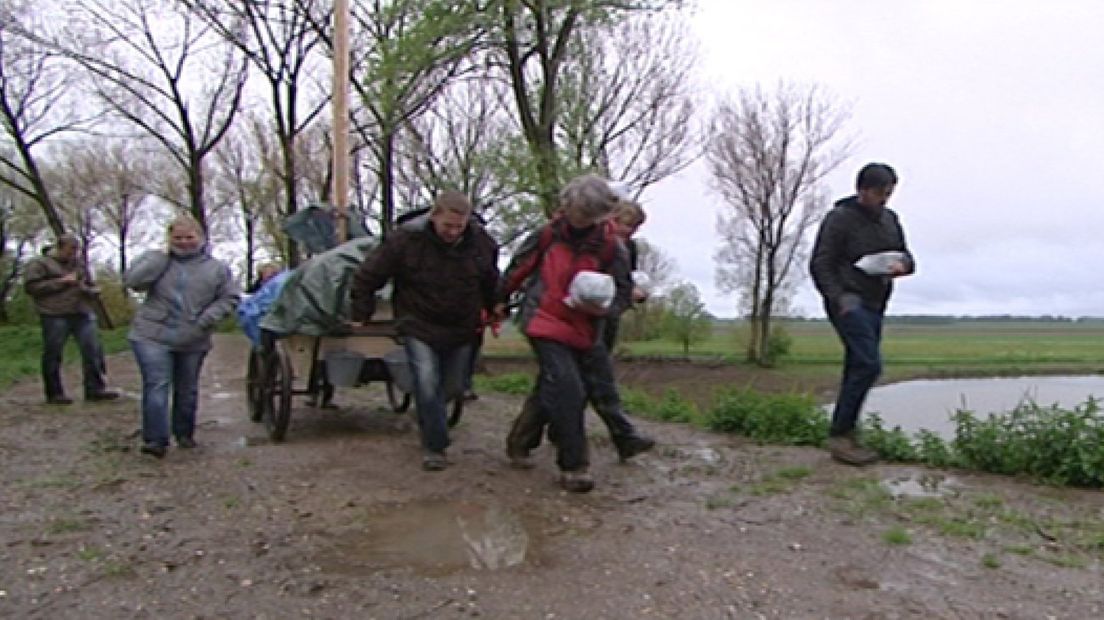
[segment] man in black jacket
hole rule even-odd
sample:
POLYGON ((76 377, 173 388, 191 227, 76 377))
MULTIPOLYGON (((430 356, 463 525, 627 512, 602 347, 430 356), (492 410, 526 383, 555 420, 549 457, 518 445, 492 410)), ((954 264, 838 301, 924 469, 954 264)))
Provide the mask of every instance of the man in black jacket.
POLYGON ((375 308, 375 293, 389 281, 393 283, 393 311, 414 379, 414 396, 424 451, 423 469, 437 471, 447 467, 445 450, 449 443, 446 415, 446 401, 462 395, 475 334, 480 324, 482 311, 493 312, 499 270, 497 266, 498 246, 472 216, 472 204, 462 193, 447 191, 438 195, 430 212, 404 223, 389 234, 384 242, 360 267, 354 276, 351 294, 353 320, 364 321, 371 317, 375 308))
POLYGON ((853 465, 865 465, 877 461, 877 453, 860 445, 855 433, 862 404, 882 370, 880 347, 883 320, 894 278, 914 273, 915 265, 896 214, 885 206, 897 183, 897 175, 889 165, 872 162, 861 169, 857 178, 857 194, 837 201, 821 223, 814 247, 810 267, 814 282, 823 299, 828 317, 846 349, 843 375, 832 418, 828 446, 834 459, 853 465))

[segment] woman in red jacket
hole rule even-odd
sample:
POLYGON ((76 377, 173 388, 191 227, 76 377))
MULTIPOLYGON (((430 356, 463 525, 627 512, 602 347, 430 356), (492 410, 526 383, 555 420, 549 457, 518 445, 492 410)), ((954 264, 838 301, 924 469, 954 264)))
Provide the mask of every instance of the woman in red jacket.
POLYGON ((617 199, 605 180, 595 175, 584 175, 569 182, 560 193, 561 214, 525 239, 512 259, 500 283, 498 314, 502 315, 506 299, 516 291, 522 291, 523 299, 519 312, 519 324, 538 358, 539 370, 537 397, 541 414, 550 425, 557 447, 557 463, 562 472, 561 483, 566 490, 580 492, 591 491, 594 483, 588 472, 589 464, 584 415, 588 396, 616 390, 608 353, 601 341, 603 316, 619 314, 629 303, 631 289, 628 254, 605 221, 617 199), (582 271, 605 273, 612 277, 616 291, 610 304, 605 306, 582 302, 569 303, 571 282, 582 271))

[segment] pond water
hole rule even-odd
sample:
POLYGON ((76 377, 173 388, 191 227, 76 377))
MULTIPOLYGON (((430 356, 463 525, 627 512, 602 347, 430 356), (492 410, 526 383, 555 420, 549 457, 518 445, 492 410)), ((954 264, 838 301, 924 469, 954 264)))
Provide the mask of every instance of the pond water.
POLYGON ((1104 399, 1104 375, 1086 376, 1043 376, 1004 378, 925 380, 908 381, 876 387, 870 392, 862 413, 877 412, 883 419, 887 428, 898 425, 904 430, 911 433, 923 428, 937 433, 946 438, 952 438, 954 430, 950 417, 958 409, 968 409, 983 418, 992 413, 1006 413, 1025 401, 1046 407, 1057 405, 1067 408, 1072 408, 1083 403, 1091 397, 1104 399))

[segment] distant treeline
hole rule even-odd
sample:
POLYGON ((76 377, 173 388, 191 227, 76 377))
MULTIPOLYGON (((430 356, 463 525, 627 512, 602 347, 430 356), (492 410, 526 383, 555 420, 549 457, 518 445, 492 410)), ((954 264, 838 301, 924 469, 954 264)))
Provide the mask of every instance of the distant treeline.
MULTIPOLYGON (((1050 315, 1027 316, 1002 314, 998 315, 961 316, 951 315, 887 315, 885 319, 887 323, 930 324, 978 323, 1055 323, 1104 324, 1104 317, 1090 316, 1071 317, 1050 315)), ((824 322, 828 319, 821 317, 776 317, 772 320, 784 322, 824 322)), ((718 322, 740 323, 744 319, 718 319, 718 322)))

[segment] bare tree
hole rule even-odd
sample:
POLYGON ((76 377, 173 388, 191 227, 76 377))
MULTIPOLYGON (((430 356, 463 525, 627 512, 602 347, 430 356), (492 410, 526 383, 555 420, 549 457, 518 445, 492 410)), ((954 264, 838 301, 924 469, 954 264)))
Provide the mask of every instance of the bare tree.
POLYGON ((570 55, 582 29, 588 24, 614 19, 635 11, 657 10, 683 5, 680 0, 593 0, 586 2, 571 0, 488 0, 488 46, 496 52, 494 60, 502 69, 510 86, 517 120, 535 165, 536 193, 547 216, 556 209, 556 196, 562 181, 561 154, 558 150, 556 132, 562 113, 558 101, 562 95, 561 84, 570 55))
MULTIPOLYGON (((285 217, 294 214, 300 201, 305 199, 300 187, 296 142, 297 138, 325 109, 329 91, 318 80, 327 74, 322 65, 326 58, 318 51, 322 40, 316 25, 324 19, 332 2, 320 0, 181 0, 197 15, 223 37, 240 49, 265 80, 271 114, 271 125, 275 130, 280 154, 279 165, 273 169, 281 181, 284 207, 280 210, 285 217)), ((298 253, 294 240, 288 238, 285 256, 292 266, 296 265, 298 253)))
POLYGON ((97 231, 96 237, 115 246, 117 274, 125 272, 128 264, 128 248, 135 240, 132 236, 150 196, 146 188, 146 180, 154 176, 155 167, 148 158, 137 156, 135 145, 118 141, 105 141, 101 139, 90 139, 72 145, 56 156, 61 178, 58 187, 67 189, 61 199, 68 204, 68 210, 87 211, 88 217, 79 219, 91 230, 97 231))
POLYGON ((357 106, 351 107, 354 128, 360 135, 360 147, 372 153, 372 167, 377 177, 380 228, 385 235, 391 227, 396 214, 396 163, 400 134, 404 125, 425 112, 435 98, 467 65, 463 62, 478 40, 479 30, 471 26, 478 19, 478 4, 467 0, 363 0, 352 7, 356 41, 352 48, 363 50, 361 54, 355 54, 350 64, 351 84, 357 96, 357 106))
POLYGON ((239 109, 248 66, 241 53, 172 0, 71 0, 65 5, 68 21, 62 31, 42 34, 39 41, 64 54, 88 73, 92 90, 112 112, 142 134, 160 144, 177 165, 183 179, 184 197, 168 193, 162 197, 187 209, 206 227, 204 160, 224 136, 239 109))
POLYGON ((6 185, 0 185, 0 323, 8 322, 7 304, 15 291, 27 258, 39 237, 43 228, 42 213, 32 204, 34 200, 6 185))
POLYGON ((481 80, 461 80, 449 86, 426 113, 408 123, 404 132, 398 178, 411 204, 428 204, 436 193, 444 189, 456 189, 467 195, 493 235, 503 246, 508 246, 543 219, 543 213, 526 199, 514 177, 518 169, 517 158, 528 156, 516 133, 503 101, 504 91, 494 83, 481 80))
POLYGON ((700 96, 694 85, 693 72, 698 56, 694 41, 680 13, 664 12, 659 14, 643 13, 623 21, 593 25, 582 30, 576 53, 568 58, 559 101, 563 111, 558 124, 564 137, 564 147, 571 162, 580 170, 598 170, 628 186, 636 199, 646 188, 683 169, 699 156, 698 133, 694 127, 695 100, 700 96))
POLYGON ((81 127, 81 121, 66 108, 71 81, 59 65, 59 60, 46 49, 35 44, 30 34, 38 27, 29 2, 11 2, 0 6, 0 141, 0 182, 39 205, 51 229, 58 235, 65 231, 65 225, 45 183, 36 151, 51 139, 81 127))
POLYGON ((274 230, 266 223, 279 221, 281 212, 277 203, 286 186, 281 187, 281 178, 272 171, 281 165, 282 155, 266 130, 267 123, 254 116, 246 116, 247 123, 239 123, 216 149, 214 160, 215 180, 211 190, 216 203, 227 210, 227 218, 221 218, 231 230, 228 235, 245 244, 243 271, 248 279, 254 272, 254 264, 258 259, 258 250, 277 251, 282 250, 281 256, 285 264, 290 264, 290 249, 278 243, 274 230))
POLYGON ((792 269, 806 251, 808 232, 828 205, 819 188, 824 176, 840 164, 850 149, 850 143, 841 133, 850 113, 818 87, 780 84, 772 93, 758 87, 741 91, 736 97, 723 101, 714 115, 706 152, 713 187, 726 204, 717 221, 723 244, 716 256, 718 285, 726 292, 741 291, 747 301, 747 316, 752 327, 747 350, 747 360, 763 365, 771 364, 769 349, 771 318, 780 308, 781 295, 797 272, 792 269))

